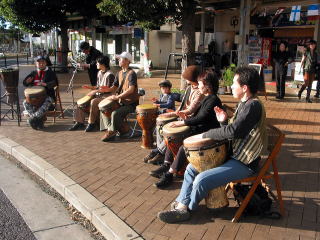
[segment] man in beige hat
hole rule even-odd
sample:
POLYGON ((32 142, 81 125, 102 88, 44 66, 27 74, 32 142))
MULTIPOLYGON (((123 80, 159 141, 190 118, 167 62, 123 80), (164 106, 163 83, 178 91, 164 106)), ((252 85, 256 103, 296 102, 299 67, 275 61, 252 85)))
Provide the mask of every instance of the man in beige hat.
POLYGON ((111 113, 111 118, 109 118, 103 114, 100 114, 100 131, 105 130, 105 133, 101 139, 101 140, 105 142, 113 140, 118 132, 122 135, 127 133, 129 131, 129 127, 124 123, 124 118, 130 113, 135 112, 135 108, 139 103, 137 76, 135 72, 128 66, 132 60, 132 55, 127 52, 122 52, 121 54, 116 56, 119 60, 119 65, 121 69, 116 76, 113 88, 116 89, 116 94, 108 97, 108 99, 116 101, 120 103, 120 107, 111 113))

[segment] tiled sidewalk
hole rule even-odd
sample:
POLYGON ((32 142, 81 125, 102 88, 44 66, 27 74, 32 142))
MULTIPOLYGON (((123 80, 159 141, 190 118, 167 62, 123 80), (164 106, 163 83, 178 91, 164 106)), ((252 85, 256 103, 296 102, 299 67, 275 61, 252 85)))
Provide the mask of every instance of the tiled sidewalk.
MULTIPOLYGON (((157 180, 147 174, 154 166, 143 163, 142 159, 148 151, 140 148, 140 138, 104 143, 100 141, 101 132, 85 133, 81 131, 70 132, 66 129, 72 125, 72 118, 59 119, 54 126, 50 121, 50 117, 44 131, 34 131, 23 121, 21 127, 17 126, 16 122, 5 120, 0 128, 0 134, 9 138, 29 149, 63 172, 84 188, 109 208, 145 239, 285 239, 320 239, 320 178, 319 174, 320 164, 320 101, 316 100, 311 105, 298 100, 295 94, 296 89, 287 89, 287 98, 282 101, 275 100, 273 95, 274 87, 268 86, 268 101, 261 97, 265 104, 267 111, 268 122, 280 128, 286 136, 278 161, 287 216, 279 220, 261 219, 257 217, 243 217, 240 223, 230 223, 235 210, 235 202, 230 199, 230 206, 226 211, 215 213, 209 213, 202 202, 200 210, 194 213, 192 220, 184 223, 171 225, 160 222, 156 217, 157 212, 168 208, 179 192, 181 182, 177 182, 167 190, 158 190, 152 184, 157 180)), ((161 81, 161 78, 139 79, 139 85, 147 90, 146 102, 158 94, 157 82, 161 81)), ((85 91, 79 88, 84 83, 89 84, 86 73, 82 72, 75 76, 75 93, 76 99, 84 95, 85 91)), ((59 75, 63 105, 70 105, 70 95, 64 93, 71 75, 59 75)), ((220 97, 224 103, 234 106, 235 101, 228 94, 220 97)), ((21 78, 31 68, 21 67, 21 78)), ((179 79, 174 79, 174 86, 179 87, 179 79)))

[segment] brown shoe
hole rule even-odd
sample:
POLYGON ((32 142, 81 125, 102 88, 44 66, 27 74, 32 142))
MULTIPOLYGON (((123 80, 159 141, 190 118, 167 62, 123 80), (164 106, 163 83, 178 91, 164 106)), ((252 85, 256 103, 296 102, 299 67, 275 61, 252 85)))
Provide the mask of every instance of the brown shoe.
POLYGON ((114 140, 115 136, 116 136, 116 132, 114 131, 110 131, 106 130, 105 133, 101 139, 101 141, 105 142, 109 141, 114 140))
POLYGON ((159 165, 163 163, 164 161, 164 157, 166 156, 162 155, 164 154, 158 153, 155 157, 150 160, 148 160, 148 163, 156 165, 159 165))

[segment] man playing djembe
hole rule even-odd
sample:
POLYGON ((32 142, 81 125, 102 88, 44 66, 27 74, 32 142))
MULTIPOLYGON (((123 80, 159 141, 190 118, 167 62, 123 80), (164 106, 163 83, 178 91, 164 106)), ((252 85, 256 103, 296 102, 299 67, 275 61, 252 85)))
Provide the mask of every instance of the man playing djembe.
POLYGON ((37 70, 33 71, 24 79, 23 84, 25 87, 40 86, 44 87, 47 95, 44 101, 40 106, 36 106, 31 104, 24 100, 23 105, 25 110, 24 113, 28 118, 28 122, 32 128, 37 130, 39 129, 43 129, 44 125, 45 117, 45 113, 50 109, 48 108, 53 107, 52 103, 54 102, 55 98, 55 94, 54 87, 57 86, 57 78, 55 73, 49 68, 47 66, 46 58, 43 56, 38 56, 35 63, 37 70))
POLYGON ((116 57, 119 58, 119 65, 121 69, 116 76, 116 78, 112 89, 116 89, 116 95, 113 95, 107 98, 108 99, 119 102, 121 107, 113 111, 110 118, 102 113, 100 115, 100 130, 105 130, 105 133, 101 139, 103 141, 109 141, 113 140, 118 132, 122 135, 128 132, 130 130, 124 126, 124 120, 127 115, 134 112, 136 107, 139 103, 137 76, 135 72, 129 67, 130 62, 132 61, 132 57, 130 53, 126 52, 122 52, 122 53, 116 57))

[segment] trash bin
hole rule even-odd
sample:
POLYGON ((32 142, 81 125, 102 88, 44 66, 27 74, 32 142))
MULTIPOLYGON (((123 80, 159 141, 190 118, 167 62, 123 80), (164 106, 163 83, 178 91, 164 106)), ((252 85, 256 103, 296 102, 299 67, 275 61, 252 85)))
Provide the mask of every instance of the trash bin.
POLYGON ((12 103, 14 102, 17 95, 18 86, 19 82, 19 69, 15 68, 0 68, 0 78, 2 82, 3 80, 4 89, 5 87, 6 92, 4 96, 7 96, 8 98, 8 103, 12 103))

